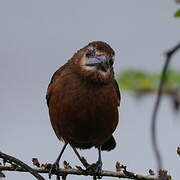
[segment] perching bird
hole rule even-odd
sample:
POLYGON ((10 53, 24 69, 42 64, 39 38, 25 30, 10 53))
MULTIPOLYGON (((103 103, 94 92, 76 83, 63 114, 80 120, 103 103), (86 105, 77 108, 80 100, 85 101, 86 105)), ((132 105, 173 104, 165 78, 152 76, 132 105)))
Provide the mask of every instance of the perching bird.
POLYGON ((118 108, 120 104, 120 93, 118 85, 114 77, 113 67, 115 54, 114 51, 106 42, 96 41, 91 43, 76 52, 70 60, 56 71, 52 77, 51 81, 48 88, 46 97, 48 106, 51 123, 57 137, 64 142, 64 146, 56 161, 53 165, 49 174, 51 178, 53 168, 59 168, 59 161, 68 143, 72 147, 78 157, 85 166, 89 168, 86 162, 85 164, 75 148, 84 149, 88 149, 92 147, 98 148, 99 156, 98 160, 95 164, 91 165, 95 167, 93 172, 97 174, 101 172, 102 167, 101 154, 101 150, 109 151, 115 148, 116 144, 114 137, 112 135, 117 126, 119 117, 118 108))

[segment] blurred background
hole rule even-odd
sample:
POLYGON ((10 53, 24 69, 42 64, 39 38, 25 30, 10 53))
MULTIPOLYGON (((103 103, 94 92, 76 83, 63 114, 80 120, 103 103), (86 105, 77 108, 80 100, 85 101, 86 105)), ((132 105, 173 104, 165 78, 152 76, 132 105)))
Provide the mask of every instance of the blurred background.
MULTIPOLYGON (((105 41, 110 44, 116 53, 115 68, 116 75, 128 69, 138 69, 153 73, 160 72, 164 63, 164 52, 179 42, 180 20, 173 17, 174 12, 178 9, 178 4, 171 0, 133 0, 114 0, 110 1, 106 0, 80 0, 72 1, 24 0, 8 1, 2 0, 0 3, 0 151, 4 152, 16 157, 29 164, 31 164, 32 157, 37 157, 41 163, 52 163, 56 158, 63 145, 56 137, 52 129, 49 119, 45 96, 47 87, 53 72, 66 62, 76 51, 92 41, 97 40, 105 41)), ((116 161, 120 161, 122 164, 127 165, 128 170, 143 174, 148 174, 148 170, 156 168, 155 160, 152 148, 150 136, 150 125, 152 112, 156 96, 153 94, 138 99, 134 94, 122 90, 122 98, 120 110, 120 122, 114 135, 118 144, 114 151, 102 153, 103 159, 103 169, 114 170, 116 161)), ((164 168, 168 169, 171 176, 175 179, 179 179, 180 175, 179 166, 180 160, 176 153, 176 149, 179 145, 180 129, 180 115, 174 113, 171 102, 168 97, 164 96, 162 101, 158 118, 158 140, 164 164, 164 168)), ((62 158, 61 163, 66 160, 73 166, 80 164, 70 146, 65 152, 62 158)), ((23 179, 30 180, 34 178, 27 173, 14 173, 6 172, 6 180, 23 179)), ((91 162, 95 162, 97 158, 98 154, 96 149, 92 149, 79 152, 91 162)), ((180 68, 180 52, 172 59, 171 68, 178 71, 180 68)), ((78 179, 84 179, 86 177, 75 176, 68 176, 67 180, 78 179)), ((85 179, 93 179, 90 176, 85 179)), ((111 178, 102 178, 105 180, 111 178)), ((43 176, 48 179, 47 175, 43 176)))

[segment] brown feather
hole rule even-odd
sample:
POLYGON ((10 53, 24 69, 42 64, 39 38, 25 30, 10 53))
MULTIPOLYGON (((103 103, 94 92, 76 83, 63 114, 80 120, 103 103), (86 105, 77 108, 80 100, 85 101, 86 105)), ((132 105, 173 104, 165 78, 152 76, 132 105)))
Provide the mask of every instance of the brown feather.
MULTIPOLYGON (((111 138, 114 131, 117 125, 118 121, 118 111, 117 107, 120 102, 120 94, 119 89, 117 83, 114 78, 113 69, 111 73, 108 78, 103 78, 97 73, 87 72, 81 68, 79 64, 80 60, 88 47, 93 45, 91 42, 89 45, 82 49, 77 52, 67 63, 55 72, 52 78, 48 88, 46 98, 49 109, 49 113, 52 126, 58 138, 65 141, 78 148, 85 149, 104 144, 103 150, 110 150, 116 146, 114 146, 115 140, 111 138)), ((106 52, 110 56, 114 56, 114 52, 110 46, 101 42, 95 42, 94 45, 101 50, 106 52)))

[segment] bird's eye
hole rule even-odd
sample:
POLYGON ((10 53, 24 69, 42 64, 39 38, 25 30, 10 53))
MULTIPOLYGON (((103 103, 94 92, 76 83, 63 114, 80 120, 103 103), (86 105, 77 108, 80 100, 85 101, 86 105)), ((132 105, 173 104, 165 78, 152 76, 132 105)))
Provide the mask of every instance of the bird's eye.
POLYGON ((86 54, 87 57, 92 57, 96 55, 96 50, 94 48, 93 50, 89 50, 86 54))
POLYGON ((114 61, 115 60, 111 59, 109 61, 110 66, 112 67, 114 63, 114 61))

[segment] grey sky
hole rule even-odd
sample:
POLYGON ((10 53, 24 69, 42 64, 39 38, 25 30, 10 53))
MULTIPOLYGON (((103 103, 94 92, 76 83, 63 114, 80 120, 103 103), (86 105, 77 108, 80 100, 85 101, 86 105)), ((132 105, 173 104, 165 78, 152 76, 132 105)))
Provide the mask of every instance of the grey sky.
MULTIPOLYGON (((151 71, 157 71, 161 70, 164 59, 163 53, 169 48, 175 45, 179 40, 180 24, 179 19, 174 19, 173 14, 178 7, 173 1, 167 0, 111 0, 85 0, 68 1, 28 0, 0 0, 0 7, 0 105, 0 150, 20 158, 29 164, 32 157, 37 157, 43 162, 53 162, 57 156, 62 146, 55 136, 50 124, 46 104, 45 97, 46 89, 53 72, 70 58, 76 50, 84 46, 91 41, 96 40, 102 40, 107 42, 112 46, 116 53, 116 60, 115 67, 116 73, 124 70, 129 67, 151 71)), ((108 153, 103 153, 104 169, 113 169, 116 161, 118 160, 128 166, 130 170, 141 173, 147 172, 149 168, 156 168, 152 151, 149 131, 150 119, 155 96, 150 96, 146 98, 138 100, 131 95, 123 93, 121 107, 121 121, 115 134, 118 144, 116 149, 108 153)), ((175 151, 179 143, 178 138, 180 134, 180 125, 174 121, 174 116, 169 99, 164 97, 159 118, 159 137, 160 145, 164 159, 165 166, 176 179, 180 178, 179 161, 175 151)), ((24 179, 28 180, 33 179, 31 175, 16 173, 7 173, 7 180, 18 179, 24 179)), ((75 156, 69 147, 63 157, 73 165, 79 164, 75 156)), ((95 149, 81 152, 92 162, 97 159, 97 153, 95 149)), ((176 69, 180 69, 179 53, 174 58, 171 66, 176 69)), ((68 180, 76 178, 69 175, 68 180)), ((76 179, 84 179, 77 176, 76 179)))

